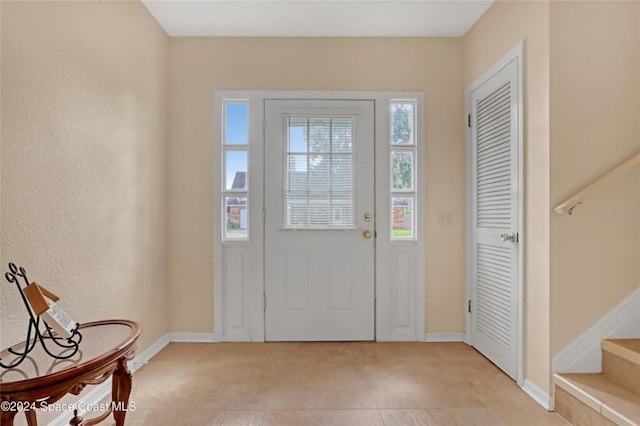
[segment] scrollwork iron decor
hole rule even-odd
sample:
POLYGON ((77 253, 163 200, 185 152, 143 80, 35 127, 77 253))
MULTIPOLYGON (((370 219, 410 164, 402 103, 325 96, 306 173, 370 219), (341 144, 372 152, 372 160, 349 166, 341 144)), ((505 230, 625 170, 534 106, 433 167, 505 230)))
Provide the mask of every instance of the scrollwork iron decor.
POLYGON ((77 322, 69 337, 63 337, 55 334, 52 328, 42 319, 33 312, 20 284, 20 276, 24 281, 26 286, 30 285, 24 267, 18 267, 13 263, 8 263, 9 271, 5 275, 6 280, 10 283, 15 284, 24 304, 29 317, 28 327, 26 340, 21 344, 8 348, 8 352, 18 357, 5 365, 0 357, 0 367, 7 369, 14 368, 22 363, 39 342, 46 353, 53 358, 57 360, 62 360, 72 358, 78 351, 82 336, 78 330, 79 326, 77 322), (41 324, 45 327, 41 331, 41 324), (53 348, 58 349, 57 353, 53 348))

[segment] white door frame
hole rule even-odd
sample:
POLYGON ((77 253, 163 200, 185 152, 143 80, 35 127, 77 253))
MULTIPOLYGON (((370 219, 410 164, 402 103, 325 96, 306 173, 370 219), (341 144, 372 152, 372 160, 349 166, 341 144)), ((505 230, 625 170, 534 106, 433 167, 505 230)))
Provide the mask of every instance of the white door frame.
POLYGON ((424 94, 420 92, 303 91, 272 91, 226 90, 214 93, 214 168, 212 177, 214 197, 213 215, 214 231, 213 285, 214 289, 214 341, 264 341, 264 239, 263 210, 256 206, 264 206, 263 164, 264 152, 264 104, 266 99, 279 100, 307 99, 330 100, 354 100, 375 101, 375 205, 376 225, 375 340, 380 341, 425 341, 425 236, 424 183, 425 171, 424 94), (224 100, 235 100, 247 102, 249 106, 249 205, 250 241, 222 241, 222 201, 221 179, 223 171, 222 147, 222 108, 224 100), (417 184, 415 241, 390 241, 391 215, 389 186, 390 176, 389 108, 391 100, 414 100, 416 104, 416 129, 417 151, 415 180, 417 184), (394 258, 410 269, 404 276, 406 282, 398 284, 390 279, 394 271, 394 258), (225 271, 225 264, 243 268, 243 272, 232 278, 225 271))
MULTIPOLYGON (((471 130, 468 118, 471 111, 471 93, 483 84, 501 69, 515 60, 518 66, 518 81, 517 85, 518 95, 518 123, 517 127, 518 161, 518 216, 517 231, 518 235, 517 256, 518 271, 517 282, 517 347, 517 357, 516 380, 519 386, 524 386, 524 285, 525 278, 524 263, 524 249, 526 236, 524 232, 524 189, 524 81, 524 49, 523 42, 519 42, 516 46, 487 70, 466 89, 465 94, 466 111, 465 115, 466 141, 466 168, 467 172, 466 181, 466 260, 466 293, 467 307, 472 296, 472 267, 470 263, 472 258, 472 191, 471 170, 473 166, 472 161, 472 149, 471 130)), ((465 343, 471 344, 471 314, 467 308, 466 313, 466 320, 465 343)))

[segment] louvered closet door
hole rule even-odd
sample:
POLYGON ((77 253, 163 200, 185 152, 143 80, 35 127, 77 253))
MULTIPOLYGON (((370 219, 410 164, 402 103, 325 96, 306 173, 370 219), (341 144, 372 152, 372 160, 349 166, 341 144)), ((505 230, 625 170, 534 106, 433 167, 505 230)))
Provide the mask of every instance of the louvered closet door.
POLYGON ((471 93, 472 189, 472 284, 471 317, 472 321, 471 344, 511 377, 516 379, 517 357, 517 290, 518 188, 518 154, 517 129, 518 123, 517 62, 513 61, 471 93))

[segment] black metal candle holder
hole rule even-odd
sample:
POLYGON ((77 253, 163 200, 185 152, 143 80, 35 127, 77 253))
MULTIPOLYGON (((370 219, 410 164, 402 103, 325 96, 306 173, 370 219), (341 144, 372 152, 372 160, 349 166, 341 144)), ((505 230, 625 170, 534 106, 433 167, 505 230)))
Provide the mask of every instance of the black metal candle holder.
POLYGON ((22 266, 18 268, 13 262, 8 264, 10 271, 5 274, 5 277, 9 283, 14 283, 19 292, 29 317, 27 335, 23 348, 21 344, 9 348, 8 352, 19 357, 8 364, 3 364, 0 357, 0 367, 7 369, 14 368, 22 363, 39 342, 46 353, 53 358, 57 360, 64 360, 73 357, 78 351, 82 336, 79 330, 78 322, 68 338, 56 335, 51 327, 43 320, 44 331, 40 331, 41 318, 34 314, 20 284, 19 276, 23 278, 27 286, 30 284, 27 278, 25 270, 22 266), (51 341, 56 348, 63 349, 64 355, 55 354, 49 349, 48 345, 51 341))

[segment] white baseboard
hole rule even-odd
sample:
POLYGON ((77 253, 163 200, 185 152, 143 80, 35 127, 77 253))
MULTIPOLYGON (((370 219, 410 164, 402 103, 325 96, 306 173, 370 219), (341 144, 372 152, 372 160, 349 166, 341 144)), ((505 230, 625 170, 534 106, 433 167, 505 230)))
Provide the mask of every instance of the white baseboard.
MULTIPOLYGON (((214 339, 214 333, 167 333, 138 355, 128 363, 129 370, 133 373, 143 366, 166 346, 171 342, 191 342, 195 343, 220 341, 214 339)), ((87 394, 82 396, 75 404, 78 408, 78 413, 81 417, 86 414, 86 410, 81 410, 80 408, 93 405, 98 404, 111 394, 112 386, 111 378, 103 383, 92 388, 87 394)), ((64 412, 51 422, 50 421, 49 426, 68 426, 70 420, 74 415, 70 412, 64 412)))
POLYGON ((222 337, 222 341, 225 342, 251 342, 251 338, 248 332, 244 331, 233 331, 225 333, 222 337))
POLYGON ((601 341, 606 338, 640 338, 640 289, 638 289, 603 317, 584 333, 553 357, 552 368, 552 373, 574 373, 579 372, 592 373, 601 371, 601 341))
POLYGON ((463 342, 465 339, 465 332, 435 332, 431 333, 426 333, 424 342, 463 342))
POLYGON ((522 389, 526 393, 535 401, 548 411, 554 411, 554 400, 550 395, 535 384, 529 380, 525 379, 522 389))
MULTIPOLYGON (((112 379, 110 378, 101 384, 94 387, 87 394, 82 396, 79 400, 74 403, 78 410, 78 415, 83 416, 86 414, 87 410, 81 408, 97 404, 98 404, 110 395, 112 390, 112 379)), ((73 417, 73 411, 70 407, 69 410, 62 413, 47 425, 50 426, 68 426, 70 421, 73 417)))
POLYGON ((409 335, 401 334, 392 334, 385 336, 378 336, 375 338, 375 342, 418 342, 422 341, 418 335, 414 334, 407 334, 409 335))
POLYGON ((170 343, 170 339, 169 334, 166 334, 163 336, 145 350, 139 354, 131 361, 128 364, 130 371, 135 372, 144 365, 152 358, 158 353, 166 346, 170 343))
POLYGON ((221 341, 215 337, 217 336, 213 333, 196 333, 176 332, 172 332, 168 334, 170 341, 171 342, 196 343, 206 343, 219 342, 221 341))

